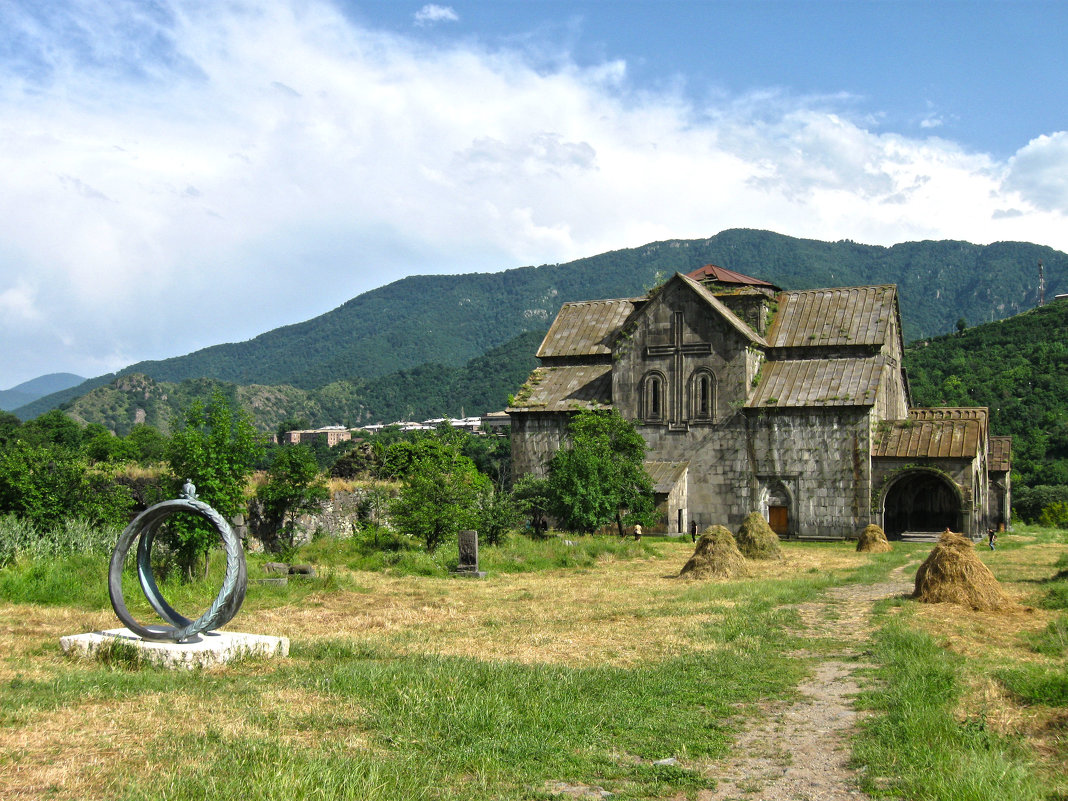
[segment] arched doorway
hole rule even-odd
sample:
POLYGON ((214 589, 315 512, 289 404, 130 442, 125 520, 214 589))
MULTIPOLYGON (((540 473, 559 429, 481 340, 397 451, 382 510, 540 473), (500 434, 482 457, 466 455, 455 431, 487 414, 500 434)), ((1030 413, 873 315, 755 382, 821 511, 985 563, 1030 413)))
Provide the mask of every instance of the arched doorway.
POLYGON ((885 492, 883 506, 883 528, 888 538, 898 538, 905 532, 940 532, 948 528, 961 532, 963 523, 960 490, 943 474, 930 470, 916 469, 905 473, 891 484, 885 492))

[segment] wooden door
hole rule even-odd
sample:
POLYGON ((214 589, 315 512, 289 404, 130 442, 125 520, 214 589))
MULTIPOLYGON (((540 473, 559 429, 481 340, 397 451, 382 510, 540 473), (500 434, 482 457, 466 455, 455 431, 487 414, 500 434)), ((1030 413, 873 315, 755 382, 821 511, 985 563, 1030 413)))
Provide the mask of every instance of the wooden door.
POLYGON ((769 506, 769 525, 776 534, 781 537, 786 536, 788 529, 788 507, 784 506, 769 506))

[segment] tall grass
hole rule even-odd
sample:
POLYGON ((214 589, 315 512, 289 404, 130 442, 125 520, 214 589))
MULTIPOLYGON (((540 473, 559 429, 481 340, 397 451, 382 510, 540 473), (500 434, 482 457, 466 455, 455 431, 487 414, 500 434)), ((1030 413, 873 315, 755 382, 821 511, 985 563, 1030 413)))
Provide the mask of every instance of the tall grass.
POLYGON ((927 635, 909 629, 895 619, 873 637, 873 656, 880 666, 875 672, 878 687, 864 694, 863 703, 878 713, 864 723, 854 745, 854 761, 867 766, 864 781, 866 791, 897 794, 919 801, 1027 801, 1047 798, 1041 782, 1032 775, 1026 753, 1018 742, 998 735, 986 727, 982 718, 960 721, 952 714, 961 692, 962 659, 943 650, 927 635))

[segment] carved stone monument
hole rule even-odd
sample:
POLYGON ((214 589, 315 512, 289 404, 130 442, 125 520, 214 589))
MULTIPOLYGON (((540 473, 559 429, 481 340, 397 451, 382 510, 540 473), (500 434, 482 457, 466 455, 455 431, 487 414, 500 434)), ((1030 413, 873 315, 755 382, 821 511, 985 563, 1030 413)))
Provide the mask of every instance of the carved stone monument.
POLYGON ((458 543, 459 549, 459 563, 455 572, 459 575, 471 576, 480 578, 485 577, 486 573, 479 570, 478 549, 478 536, 475 530, 464 530, 459 533, 458 543))

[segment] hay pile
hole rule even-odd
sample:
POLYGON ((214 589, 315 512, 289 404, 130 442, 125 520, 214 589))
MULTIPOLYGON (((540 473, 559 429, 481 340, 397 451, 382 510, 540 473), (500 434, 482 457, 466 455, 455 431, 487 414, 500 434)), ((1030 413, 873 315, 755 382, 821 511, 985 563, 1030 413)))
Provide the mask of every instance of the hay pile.
POLYGON ((938 542, 917 572, 913 597, 923 603, 952 603, 968 607, 978 611, 990 611, 1009 608, 1015 604, 1005 595, 993 574, 979 558, 970 539, 947 529, 940 537, 938 542))
POLYGON ((892 548, 884 532, 878 525, 870 524, 859 535, 856 551, 861 552, 873 552, 877 553, 890 552, 892 548))
POLYGON ((736 536, 738 547, 744 556, 751 559, 766 560, 783 559, 778 537, 764 518, 759 512, 753 512, 748 515, 743 522, 736 536))
POLYGON ((734 537, 728 529, 718 524, 707 528, 698 541, 694 554, 683 567, 680 573, 680 577, 699 579, 708 578, 729 578, 746 575, 747 571, 744 558, 738 548, 734 537))

